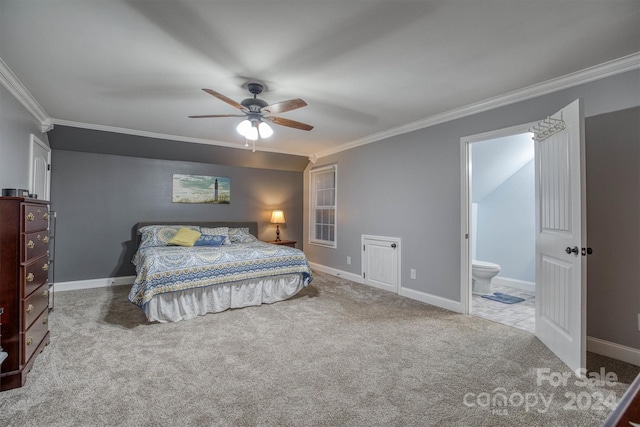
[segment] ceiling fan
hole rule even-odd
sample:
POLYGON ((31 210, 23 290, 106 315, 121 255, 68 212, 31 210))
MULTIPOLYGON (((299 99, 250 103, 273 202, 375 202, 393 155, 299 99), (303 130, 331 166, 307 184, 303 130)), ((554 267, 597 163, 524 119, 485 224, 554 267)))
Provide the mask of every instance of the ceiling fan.
POLYGON ((286 112, 306 106, 308 104, 301 99, 293 99, 272 104, 267 104, 267 102, 256 97, 265 89, 261 83, 250 83, 246 86, 254 98, 246 98, 239 103, 217 92, 210 89, 202 89, 202 90, 236 108, 242 111, 244 114, 229 114, 201 115, 189 116, 189 118, 209 118, 232 117, 246 117, 237 127, 237 131, 247 139, 255 141, 258 137, 267 138, 273 134, 273 131, 267 122, 269 122, 284 126, 307 131, 313 130, 313 126, 300 122, 270 115, 286 112))

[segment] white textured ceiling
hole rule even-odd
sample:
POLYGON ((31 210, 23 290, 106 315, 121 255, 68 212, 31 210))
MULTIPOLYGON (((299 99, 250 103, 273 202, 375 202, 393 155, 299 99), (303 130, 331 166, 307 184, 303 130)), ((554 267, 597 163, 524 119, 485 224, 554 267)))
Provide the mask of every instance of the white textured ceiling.
POLYGON ((235 131, 237 118, 189 119, 188 115, 238 113, 232 107, 200 90, 207 87, 238 101, 250 95, 243 86, 249 81, 262 81, 268 89, 259 97, 271 103, 299 97, 309 106, 279 115, 316 126, 310 133, 274 125, 275 136, 257 144, 279 152, 308 155, 326 153, 359 140, 538 83, 544 82, 640 51, 640 0, 573 0, 309 1, 241 1, 51 0, 0 0, 0 57, 54 122, 79 126, 122 129, 243 147, 244 141, 235 131))

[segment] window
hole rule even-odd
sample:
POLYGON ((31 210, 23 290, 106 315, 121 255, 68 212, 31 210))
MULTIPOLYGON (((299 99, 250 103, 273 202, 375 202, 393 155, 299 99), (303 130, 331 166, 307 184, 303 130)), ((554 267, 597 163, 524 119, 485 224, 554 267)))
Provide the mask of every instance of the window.
POLYGON ((332 247, 336 247, 336 207, 337 169, 337 165, 331 165, 310 170, 310 197, 311 201, 310 218, 310 243, 332 247))

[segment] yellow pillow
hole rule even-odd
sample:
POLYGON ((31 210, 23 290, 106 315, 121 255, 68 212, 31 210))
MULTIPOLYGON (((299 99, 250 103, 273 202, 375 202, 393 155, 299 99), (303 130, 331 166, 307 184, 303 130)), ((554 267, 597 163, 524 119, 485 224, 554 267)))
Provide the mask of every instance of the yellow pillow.
POLYGON ((200 238, 201 234, 199 231, 194 230, 183 227, 180 227, 175 236, 167 243, 171 245, 185 246, 189 247, 194 246, 195 242, 200 238))

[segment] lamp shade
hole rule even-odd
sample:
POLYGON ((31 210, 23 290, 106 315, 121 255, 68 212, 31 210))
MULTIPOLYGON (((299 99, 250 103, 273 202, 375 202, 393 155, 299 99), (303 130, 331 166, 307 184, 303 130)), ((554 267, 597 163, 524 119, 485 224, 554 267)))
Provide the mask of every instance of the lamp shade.
POLYGON ((247 139, 252 140, 254 141, 258 139, 258 130, 257 128, 252 126, 253 127, 249 127, 244 135, 247 139))
POLYGON ((274 210, 272 213, 271 219, 271 223, 279 224, 283 224, 285 223, 285 219, 284 214, 282 210, 274 210))
POLYGON ((236 128, 237 132, 249 140, 253 140, 254 141, 258 139, 258 128, 249 120, 243 120, 236 128))
POLYGON ((266 123, 264 122, 260 122, 258 126, 258 130, 261 138, 267 138, 273 135, 273 131, 271 127, 266 123))
POLYGON ((245 119, 238 125, 236 129, 238 133, 242 135, 242 136, 246 136, 245 135, 251 127, 251 123, 250 121, 245 119))

